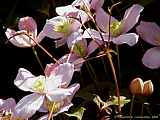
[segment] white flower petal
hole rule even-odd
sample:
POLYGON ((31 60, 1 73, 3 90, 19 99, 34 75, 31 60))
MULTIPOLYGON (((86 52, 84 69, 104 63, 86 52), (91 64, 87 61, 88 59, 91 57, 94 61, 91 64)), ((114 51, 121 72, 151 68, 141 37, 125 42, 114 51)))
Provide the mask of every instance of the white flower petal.
POLYGON ((35 115, 35 113, 40 107, 43 103, 43 101, 45 97, 45 96, 38 94, 34 93, 29 95, 28 95, 22 98, 17 104, 15 108, 14 115, 14 117, 19 117, 25 119, 30 118, 34 113, 35 115))
POLYGON ((114 43, 118 45, 125 44, 129 44, 127 45, 131 46, 135 45, 138 41, 139 36, 137 34, 133 33, 127 33, 129 34, 124 34, 112 39, 113 43, 114 43))

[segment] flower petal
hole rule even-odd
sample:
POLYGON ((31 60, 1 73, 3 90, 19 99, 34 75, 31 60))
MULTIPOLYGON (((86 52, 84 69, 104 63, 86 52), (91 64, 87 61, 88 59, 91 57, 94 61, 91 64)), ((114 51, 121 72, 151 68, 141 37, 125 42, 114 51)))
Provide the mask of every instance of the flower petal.
POLYGON ((35 93, 28 95, 22 98, 17 104, 15 108, 14 115, 14 117, 26 119, 31 117, 40 107, 43 103, 44 98, 45 96, 38 94, 35 93))
POLYGON ((74 84, 69 87, 65 89, 59 88, 51 93, 50 93, 46 95, 49 100, 52 101, 60 101, 64 99, 68 96, 72 97, 69 99, 73 99, 72 98, 77 91, 80 87, 80 85, 76 83, 74 84))
POLYGON ((39 44, 43 39, 45 36, 45 34, 42 30, 38 35, 36 39, 39 44))
POLYGON ((68 86, 72 78, 74 71, 74 65, 69 63, 62 63, 64 64, 59 64, 61 65, 57 66, 57 70, 55 74, 56 76, 59 75, 57 76, 62 75, 63 76, 62 79, 62 83, 60 84, 67 86, 68 86))
POLYGON ((104 0, 91 0, 91 8, 95 10, 96 10, 102 7, 104 3, 104 0))
POLYGON ((9 110, 13 111, 13 110, 16 105, 16 103, 14 99, 13 98, 9 98, 5 100, 0 99, 0 111, 4 111, 2 110, 7 111, 11 111, 9 110))
POLYGON ((64 37, 64 33, 62 33, 54 31, 54 28, 57 23, 58 22, 64 19, 65 19, 67 18, 60 16, 56 16, 58 17, 55 17, 46 21, 46 24, 44 25, 43 32, 47 37, 51 38, 56 39, 64 37))
POLYGON ((142 59, 143 64, 147 67, 151 69, 156 69, 160 67, 160 47, 155 47, 153 48, 152 48, 148 50, 147 50, 142 59))
POLYGON ((14 30, 7 28, 6 32, 5 33, 10 42, 14 45, 18 47, 23 47, 21 48, 26 47, 30 47, 36 45, 34 41, 32 40, 27 36, 22 33, 26 33, 26 31, 21 31, 15 32, 14 30))
POLYGON ((79 10, 75 7, 71 5, 67 5, 67 6, 56 7, 56 13, 61 16, 63 16, 76 17, 77 15, 79 10))
POLYGON ((134 4, 134 5, 127 9, 125 13, 123 18, 122 23, 123 27, 122 25, 123 33, 124 33, 128 32, 133 26, 134 28, 134 25, 138 22, 140 15, 140 14, 144 8, 143 6, 136 4, 134 4))
POLYGON ((46 78, 45 84, 46 92, 49 93, 55 90, 56 89, 60 86, 61 86, 62 81, 62 77, 64 76, 60 75, 57 75, 55 76, 51 74, 50 76, 46 78))
MULTIPOLYGON (((85 30, 83 34, 83 38, 91 38, 95 40, 102 40, 102 38, 99 32, 93 29, 92 29, 89 28, 85 30)), ((104 40, 106 41, 108 39, 108 35, 105 33, 101 33, 103 37, 104 40)))
POLYGON ((143 40, 144 40, 150 44, 155 45, 160 45, 160 28, 156 23, 152 22, 147 22, 141 21, 139 26, 136 27, 137 32, 143 40))
POLYGON ((87 49, 88 53, 87 54, 88 56, 96 50, 99 46, 103 44, 103 42, 101 41, 96 40, 98 41, 94 40, 92 40, 89 44, 87 49))
POLYGON ((25 30, 26 31, 34 34, 34 36, 37 36, 37 25, 35 20, 31 17, 27 17, 29 16, 21 18, 20 19, 18 23, 19 30, 25 30))
POLYGON ((68 89, 58 88, 57 89, 47 94, 46 95, 47 98, 51 101, 55 101, 55 102, 65 99, 63 98, 67 98, 65 97, 71 95, 71 94, 68 89))
POLYGON ((139 36, 137 34, 133 33, 127 33, 129 34, 124 34, 112 39, 113 43, 114 43, 118 45, 125 44, 129 44, 127 45, 131 46, 135 45, 138 41, 139 36))
MULTIPOLYGON (((96 20, 98 27, 101 27, 99 28, 105 32, 108 32, 109 24, 109 14, 108 14, 101 8, 97 10, 96 13, 96 20)), ((114 20, 116 22, 117 21, 118 22, 115 18, 111 16, 111 24, 114 20)))
POLYGON ((30 89, 33 84, 33 82, 36 82, 32 80, 34 79, 31 79, 36 77, 32 74, 32 73, 27 70, 23 68, 20 68, 18 71, 18 73, 14 81, 14 84, 19 88, 24 91, 30 91, 30 89))

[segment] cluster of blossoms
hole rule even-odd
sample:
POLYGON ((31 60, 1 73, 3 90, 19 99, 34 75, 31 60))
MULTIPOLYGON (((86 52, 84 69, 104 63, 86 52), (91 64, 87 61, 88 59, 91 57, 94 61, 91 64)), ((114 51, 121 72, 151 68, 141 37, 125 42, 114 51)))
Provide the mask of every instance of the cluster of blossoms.
MULTIPOLYGON (((16 104, 13 99, 1 100, 0 110, 9 111, 11 112, 6 116, 11 118, 13 120, 22 120, 27 119, 34 115, 38 111, 42 112, 46 112, 46 115, 39 119, 42 120, 47 120, 51 114, 54 116, 60 113, 68 110, 72 105, 71 101, 74 95, 81 86, 77 83, 73 84, 69 86, 70 82, 75 71, 80 71, 83 63, 96 49, 106 44, 111 42, 116 45, 127 44, 131 46, 135 45, 138 42, 139 36, 141 37, 149 43, 155 45, 159 45, 159 36, 160 28, 158 28, 156 24, 147 22, 141 22, 137 29, 138 35, 135 33, 128 33, 137 23, 139 19, 141 13, 144 8, 140 4, 135 4, 128 8, 125 13, 122 20, 118 20, 113 17, 109 14, 104 11, 102 7, 105 0, 75 0, 71 5, 58 7, 56 9, 57 16, 47 20, 41 32, 37 36, 37 25, 35 21, 32 17, 26 17, 20 18, 18 25, 19 31, 16 31, 8 28, 5 33, 11 43, 16 46, 24 48, 29 47, 33 47, 36 45, 41 46, 40 42, 46 37, 53 39, 57 48, 61 46, 66 44, 70 50, 70 52, 63 56, 54 63, 47 64, 43 74, 45 75, 35 76, 25 69, 21 67, 18 71, 17 77, 15 78, 14 83, 18 88, 24 91, 29 91, 34 93, 28 95, 24 97, 16 104), (85 27, 85 23, 90 21, 94 22, 97 29, 89 28, 85 27)), ((145 65, 150 68, 155 68, 160 67, 160 61, 159 63, 160 56, 159 52, 159 47, 155 47, 148 50, 145 54, 142 60, 145 65)))

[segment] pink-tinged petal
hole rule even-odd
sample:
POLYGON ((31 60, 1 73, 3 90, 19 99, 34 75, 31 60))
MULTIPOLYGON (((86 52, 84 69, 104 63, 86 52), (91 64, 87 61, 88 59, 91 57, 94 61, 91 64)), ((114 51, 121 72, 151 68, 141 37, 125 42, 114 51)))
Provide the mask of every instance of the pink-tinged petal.
POLYGON ((102 7, 104 3, 104 0, 92 0, 91 3, 91 8, 95 10, 96 10, 102 7))
POLYGON ((53 64, 55 63, 49 63, 51 64, 47 64, 45 70, 44 69, 45 76, 49 77, 52 71, 52 75, 55 75, 56 69, 55 68, 59 65, 57 63, 53 64))
POLYGON ((101 39, 101 37, 98 31, 97 31, 93 29, 88 28, 88 29, 85 30, 83 34, 83 38, 88 38, 97 39, 101 39))
POLYGON ((98 48, 99 48, 99 46, 103 44, 103 42, 98 40, 92 40, 89 44, 87 48, 87 56, 88 56, 92 53, 98 48))
POLYGON ((156 69, 160 67, 160 47, 155 47, 153 48, 152 48, 148 50, 147 50, 142 59, 143 64, 147 67, 151 69, 156 69))
POLYGON ((14 45, 18 47, 22 47, 22 48, 26 47, 30 47, 36 45, 34 41, 32 40, 27 36, 23 34, 19 34, 22 33, 24 33, 22 32, 26 33, 26 31, 21 31, 15 32, 14 30, 7 28, 6 32, 5 33, 10 42, 14 45))
POLYGON ((78 9, 72 5, 67 5, 69 6, 56 7, 56 13, 61 16, 72 17, 72 18, 76 18, 80 20, 81 20, 82 23, 85 23, 87 21, 88 17, 88 15, 82 10, 78 9))
POLYGON ((45 34, 42 30, 38 35, 36 39, 39 44, 45 37, 45 34))
POLYGON ((20 68, 18 71, 18 73, 14 81, 14 84, 19 88, 22 90, 26 91, 30 91, 31 87, 32 87, 33 83, 35 80, 33 81, 34 78, 36 78, 32 73, 27 70, 23 68, 20 68))
POLYGON ((89 9, 90 7, 90 2, 89 4, 90 0, 76 0, 71 4, 74 6, 81 6, 86 5, 89 9))
POLYGON ((79 10, 75 7, 71 5, 67 5, 67 6, 56 7, 56 13, 61 16, 75 17, 77 17, 79 10))
MULTIPOLYGON (((69 63, 62 63, 64 64, 50 64, 46 66, 45 73, 47 76, 52 76, 50 75, 57 76, 62 76, 61 84, 67 87, 71 80, 74 72, 74 65, 69 63)), ((62 57, 64 58, 60 58, 62 59, 58 61, 62 62, 60 61, 64 62, 62 61, 66 62, 66 61, 68 57, 66 56, 62 57)))
POLYGON ((113 43, 114 43, 118 45, 125 44, 129 44, 127 45, 131 46, 135 45, 138 41, 139 36, 137 34, 133 33, 127 33, 129 34, 124 34, 112 39, 113 43))
POLYGON ((36 35, 37 37, 37 25, 35 20, 31 17, 27 17, 29 16, 21 18, 20 19, 18 24, 19 30, 24 30, 30 33, 33 33, 35 37, 36 35))
POLYGON ((141 38, 150 44, 155 45, 160 45, 160 28, 156 23, 152 22, 146 22, 142 21, 141 20, 140 25, 139 24, 136 28, 137 33, 139 34, 141 38))
MULTIPOLYGON (((71 23, 71 27, 70 30, 71 28, 71 33, 70 34, 74 32, 76 32, 81 28, 82 24, 77 20, 73 18, 74 19, 70 19, 73 20, 72 25, 71 23)), ((83 19, 83 18, 82 17, 82 19, 83 19)))
POLYGON ((7 111, 11 111, 9 110, 13 111, 13 110, 16 105, 16 103, 14 99, 13 98, 9 98, 5 100, 0 99, 0 111, 4 111, 2 110, 7 111))
POLYGON ((68 96, 70 101, 71 101, 76 92, 79 90, 80 86, 80 84, 76 83, 71 85, 66 89, 68 89, 71 95, 69 96, 68 96))
MULTIPOLYGON (((103 33, 101 32, 101 35, 100 34, 99 32, 93 29, 90 29, 90 28, 87 29, 84 31, 83 38, 92 38, 93 40, 95 40, 99 42, 99 41, 102 41, 102 36, 104 41, 108 41, 108 33, 103 33), (103 35, 101 36, 101 35, 103 35)), ((101 42, 100 43, 101 43, 101 42)))
MULTIPOLYGON (((109 14, 108 14, 101 8, 99 9, 97 9, 96 14, 96 22, 99 28, 105 32, 108 32, 109 24, 109 14)), ((111 23, 114 22, 118 22, 115 18, 111 16, 111 23)))
POLYGON ((66 43, 67 39, 67 37, 66 39, 65 37, 54 41, 55 42, 55 46, 56 48, 60 47, 66 43))
POLYGON ((68 37, 67 44, 69 48, 71 48, 73 44, 77 41, 82 39, 81 35, 82 34, 78 32, 74 32, 68 37))
POLYGON ((59 88, 51 93, 46 95, 49 100, 52 101, 58 102, 59 101, 63 100, 67 97, 69 97, 70 101, 72 99, 74 95, 78 90, 80 87, 81 86, 77 83, 74 84, 65 89, 59 88))
POLYGON ((63 20, 63 19, 67 19, 61 16, 56 16, 58 17, 55 17, 46 21, 46 24, 44 26, 43 31, 46 36, 50 38, 56 39, 64 37, 64 33, 62 33, 54 31, 54 28, 58 21, 59 22, 63 20))
POLYGON ((14 115, 15 119, 16 117, 25 119, 29 118, 33 115, 34 115, 37 110, 39 110, 39 109, 43 103, 45 96, 38 94, 35 93, 28 95, 22 98, 17 104, 14 111, 14 115))
POLYGON ((140 13, 143 11, 144 7, 140 5, 136 4, 134 4, 134 5, 127 9, 124 15, 122 22, 122 27, 123 31, 122 32, 124 33, 128 32, 131 28, 133 28, 138 21, 140 16, 140 13))
POLYGON ((57 76, 58 74, 58 76, 60 75, 64 76, 62 78, 62 85, 65 85, 67 87, 69 84, 72 78, 74 71, 74 65, 69 63, 64 63, 59 65, 55 75, 57 76))

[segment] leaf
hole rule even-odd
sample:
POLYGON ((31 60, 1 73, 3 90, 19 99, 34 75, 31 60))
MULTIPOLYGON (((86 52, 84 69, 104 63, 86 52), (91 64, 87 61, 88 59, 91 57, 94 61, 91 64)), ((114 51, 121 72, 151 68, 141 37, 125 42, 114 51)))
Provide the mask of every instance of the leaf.
POLYGON ((74 109, 70 112, 72 113, 63 113, 69 117, 76 117, 78 119, 76 120, 81 120, 83 116, 83 114, 86 109, 83 107, 78 107, 74 109))

